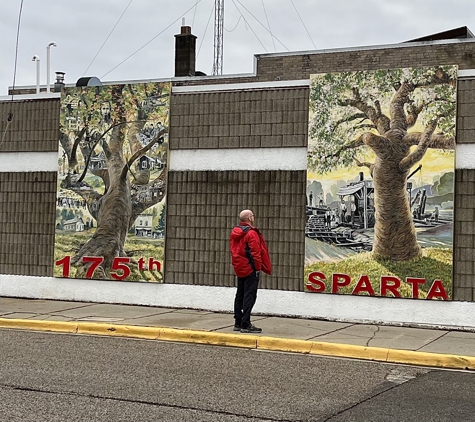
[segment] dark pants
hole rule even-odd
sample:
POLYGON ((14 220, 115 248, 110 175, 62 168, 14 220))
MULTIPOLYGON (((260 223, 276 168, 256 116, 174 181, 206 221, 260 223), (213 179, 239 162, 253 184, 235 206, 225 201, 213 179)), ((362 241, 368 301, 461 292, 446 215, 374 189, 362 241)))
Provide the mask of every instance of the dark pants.
POLYGON ((247 328, 250 324, 251 311, 256 301, 259 279, 255 272, 253 272, 248 276, 242 278, 238 277, 237 291, 235 296, 234 311, 235 324, 247 328))

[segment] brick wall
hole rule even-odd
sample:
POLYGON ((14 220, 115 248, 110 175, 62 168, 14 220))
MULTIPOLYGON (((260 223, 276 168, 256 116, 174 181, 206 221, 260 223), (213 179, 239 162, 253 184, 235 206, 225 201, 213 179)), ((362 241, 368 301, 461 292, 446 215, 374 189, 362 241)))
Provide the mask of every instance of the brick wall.
MULTIPOLYGON (((262 229, 268 241, 275 268, 275 275, 263 280, 263 288, 301 290, 304 256, 305 171, 276 171, 268 172, 230 171, 226 172, 170 172, 168 192, 166 279, 169 283, 203 284, 229 286, 234 284, 228 249, 228 236, 240 210, 249 207, 256 213, 258 226, 262 229)), ((170 132, 170 149, 195 149, 253 147, 304 147, 307 141, 308 88, 288 88, 202 93, 173 94, 171 101, 170 132)), ((0 236, 0 272, 30 275, 52 275, 56 174, 52 172, 40 173, 2 173, 0 168, 0 236)), ((458 64, 461 69, 475 68, 474 42, 464 42, 444 45, 430 44, 414 47, 279 56, 260 56, 256 77, 204 79, 176 82, 175 85, 189 85, 306 79, 313 73, 336 71, 444 64, 458 64)), ((57 151, 59 100, 38 100, 22 102, 0 102, 0 131, 4 132, 8 110, 13 109, 14 117, 0 151, 57 151)), ((456 201, 454 252, 454 298, 460 300, 475 300, 475 264, 475 169, 456 171, 456 201)), ((475 80, 460 80, 458 88, 457 144, 475 143, 475 80)))
POLYGON ((59 117, 59 111, 60 103, 59 99, 39 99, 41 100, 13 101, 0 102, 0 134, 6 133, 3 143, 0 147, 0 152, 23 152, 54 151, 58 151, 59 117), (14 117, 8 125, 7 118, 11 111, 14 117), (8 126, 8 130, 4 131, 8 126))
POLYGON ((34 276, 52 276, 53 268, 54 234, 57 172, 38 172, 24 173, 0 172, 0 273, 34 276))
POLYGON ((170 135, 170 149, 192 149, 258 147, 285 147, 306 146, 307 140, 308 112, 308 88, 283 89, 186 94, 173 94, 171 102, 170 135))
POLYGON ((200 172, 170 172, 169 176, 166 257, 166 282, 204 285, 235 286, 235 278, 230 261, 229 238, 231 228, 237 224, 239 212, 243 209, 251 208, 256 216, 256 224, 264 234, 269 246, 271 258, 274 265, 274 275, 270 277, 263 277, 261 287, 270 289, 293 290, 302 290, 303 267, 304 263, 305 193, 306 171, 238 171, 222 172, 202 171, 200 172))

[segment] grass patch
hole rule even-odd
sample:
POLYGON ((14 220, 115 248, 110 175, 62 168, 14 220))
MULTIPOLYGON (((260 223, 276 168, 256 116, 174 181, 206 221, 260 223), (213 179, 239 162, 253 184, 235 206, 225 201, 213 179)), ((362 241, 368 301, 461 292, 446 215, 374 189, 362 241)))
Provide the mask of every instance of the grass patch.
POLYGON ((450 299, 452 295, 452 248, 424 248, 422 258, 402 262, 375 260, 370 252, 362 253, 347 258, 337 262, 322 262, 306 265, 304 273, 304 281, 308 280, 308 275, 312 272, 317 271, 323 273, 327 278, 325 292, 331 293, 331 277, 333 273, 343 273, 351 276, 351 283, 338 291, 343 294, 351 294, 361 275, 368 275, 376 295, 380 295, 380 279, 381 275, 398 277, 402 281, 399 291, 402 297, 412 297, 412 286, 405 282, 406 277, 412 277, 423 278, 427 280, 425 284, 419 286, 419 298, 426 298, 431 285, 435 278, 441 280, 450 299))
MULTIPOLYGON (((129 266, 131 273, 126 281, 163 282, 164 268, 163 269, 164 259, 164 239, 153 239, 137 237, 129 235, 125 244, 125 250, 131 258, 129 266), (160 261, 162 265, 161 271, 153 270, 139 270, 137 262, 142 256, 145 260, 145 266, 147 266, 149 258, 160 261)), ((67 256, 74 256, 79 250, 91 237, 95 230, 90 230, 83 232, 73 232, 66 234, 63 232, 56 232, 54 258, 55 262, 67 256)), ((73 265, 70 271, 70 278, 84 278, 73 265)), ((54 276, 62 277, 62 267, 54 265, 54 276)), ((110 279, 115 281, 111 276, 110 279)))

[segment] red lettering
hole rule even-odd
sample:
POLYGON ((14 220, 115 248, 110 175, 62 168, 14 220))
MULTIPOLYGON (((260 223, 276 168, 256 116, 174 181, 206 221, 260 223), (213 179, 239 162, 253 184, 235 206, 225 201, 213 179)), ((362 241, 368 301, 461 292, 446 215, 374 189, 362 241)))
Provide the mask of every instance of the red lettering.
POLYGON ((392 293, 394 297, 401 297, 400 293, 399 293, 398 289, 400 286, 401 282, 397 277, 391 276, 381 276, 380 283, 380 288, 381 296, 387 296, 388 292, 392 293))
POLYGON ((325 284, 326 278, 324 274, 319 272, 313 272, 308 275, 308 281, 306 284, 307 289, 312 292, 317 292, 317 293, 326 291, 325 290, 326 286, 325 284))
POLYGON ((105 258, 101 257, 92 257, 84 256, 81 260, 85 263, 91 263, 91 264, 87 270, 86 274, 86 278, 92 278, 96 269, 101 265, 105 258))
POLYGON ((70 266, 71 256, 65 256, 65 257, 55 262, 55 265, 64 267, 62 269, 62 277, 69 277, 70 273, 70 266))
POLYGON ((129 267, 126 264, 130 262, 130 258, 128 257, 115 257, 112 264, 111 269, 115 271, 110 273, 113 278, 117 280, 124 280, 130 275, 131 271, 129 267), (117 271, 122 272, 122 274, 118 273, 117 272, 117 271))
POLYGON ((441 280, 436 279, 431 286, 429 292, 427 296, 427 299, 441 298, 443 300, 448 300, 448 296, 443 284, 441 280))
POLYGON ((146 270, 145 265, 145 260, 142 256, 138 261, 138 266, 140 271, 142 271, 146 270))
POLYGON ((156 260, 152 259, 154 258, 149 258, 148 268, 151 272, 154 268, 152 267, 156 266, 157 271, 160 271, 161 269, 161 265, 160 261, 156 260))
POLYGON ((338 293, 338 290, 342 287, 348 286, 350 284, 351 280, 350 276, 346 274, 333 273, 332 278, 332 288, 331 292, 334 293, 338 293))
POLYGON ((371 296, 375 296, 375 293, 370 281, 369 277, 366 275, 362 275, 356 285, 352 293, 352 295, 358 295, 363 292, 367 293, 371 296))
POLYGON ((418 298, 419 296, 419 284, 425 284, 426 280, 423 278, 421 278, 407 277, 406 280, 407 283, 412 285, 412 298, 418 298))

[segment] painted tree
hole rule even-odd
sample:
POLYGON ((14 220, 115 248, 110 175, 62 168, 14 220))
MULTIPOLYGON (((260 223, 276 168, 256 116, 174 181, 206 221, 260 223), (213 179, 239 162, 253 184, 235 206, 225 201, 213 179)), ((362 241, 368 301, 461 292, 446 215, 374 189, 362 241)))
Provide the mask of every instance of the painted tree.
POLYGON ((410 211, 410 206, 406 190, 406 180, 411 168, 421 160, 429 148, 451 151, 455 146, 456 80, 457 66, 443 66, 428 68, 412 68, 315 75, 311 80, 308 165, 311 170, 324 174, 334 169, 367 166, 374 182, 376 219, 373 250, 373 257, 402 261, 421 256, 410 211))
POLYGON ((104 257, 103 262, 95 276, 106 277, 105 271, 110 268, 114 258, 127 256, 124 246, 127 234, 138 215, 165 198, 167 173, 166 162, 166 144, 170 89, 170 84, 153 83, 136 85, 117 85, 71 89, 66 91, 62 98, 60 129, 60 144, 68 159, 68 173, 61 182, 61 188, 68 189, 85 199, 90 215, 97 221, 95 225, 91 220, 91 227, 98 227, 92 236, 77 252, 70 262, 79 266, 79 274, 86 268, 82 263, 82 256, 104 257), (103 182, 98 185, 97 178, 103 182))

